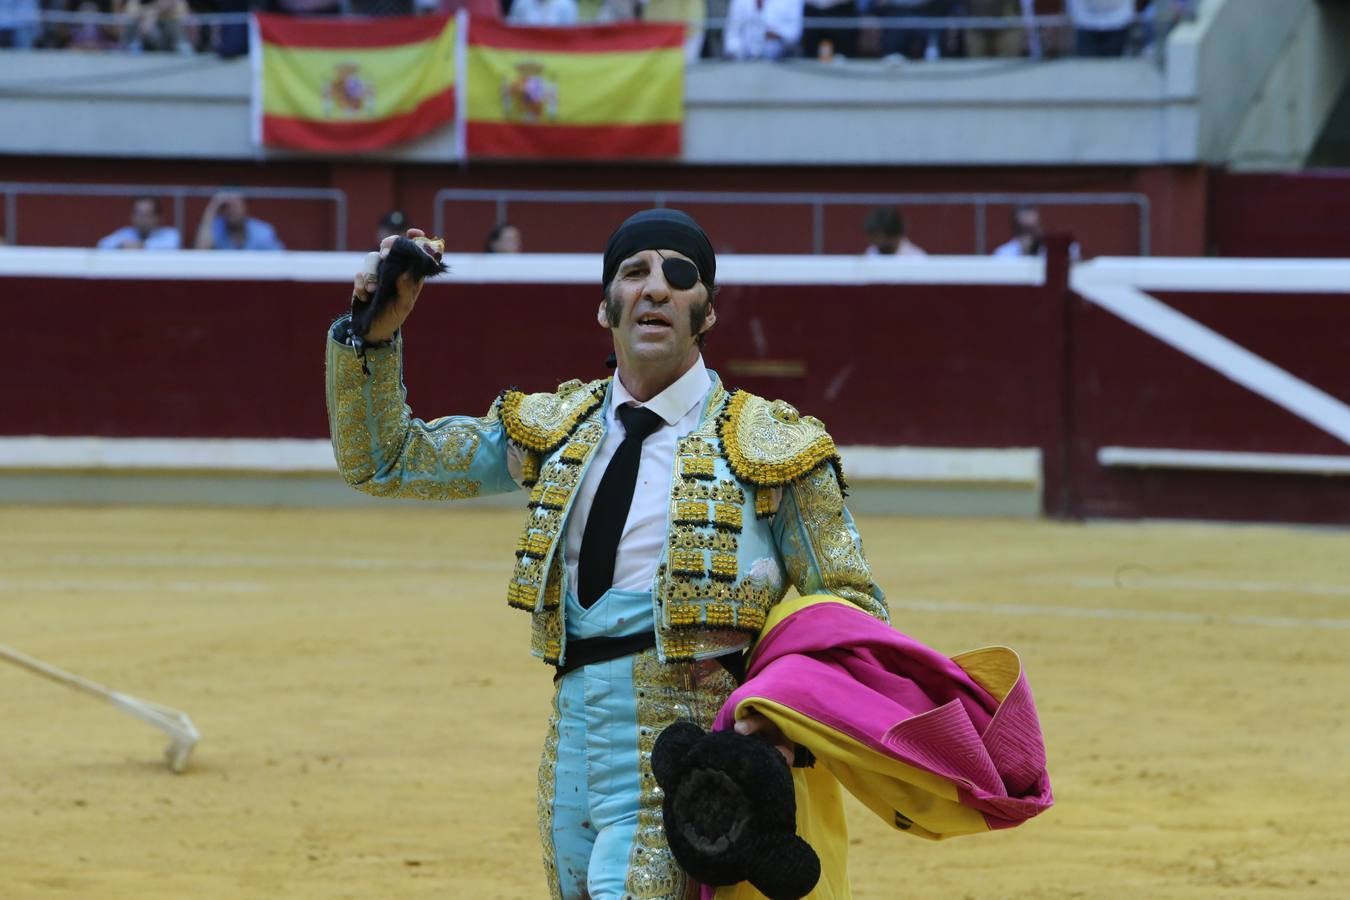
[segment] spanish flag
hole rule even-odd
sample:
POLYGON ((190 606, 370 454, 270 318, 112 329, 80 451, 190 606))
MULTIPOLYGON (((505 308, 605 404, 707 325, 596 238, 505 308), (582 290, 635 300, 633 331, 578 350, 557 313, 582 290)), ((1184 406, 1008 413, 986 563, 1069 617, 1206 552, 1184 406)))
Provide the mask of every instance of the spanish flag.
POLYGON ((476 18, 470 21, 466 70, 467 155, 498 158, 619 159, 669 159, 681 154, 684 82, 683 25, 628 23, 620 25, 560 28, 512 27, 476 18))
POLYGON ((456 21, 448 16, 395 17, 348 20, 302 19, 279 15, 254 14, 251 48, 255 84, 253 94, 253 139, 255 144, 304 150, 344 152, 378 149, 418 137, 455 120, 456 21))

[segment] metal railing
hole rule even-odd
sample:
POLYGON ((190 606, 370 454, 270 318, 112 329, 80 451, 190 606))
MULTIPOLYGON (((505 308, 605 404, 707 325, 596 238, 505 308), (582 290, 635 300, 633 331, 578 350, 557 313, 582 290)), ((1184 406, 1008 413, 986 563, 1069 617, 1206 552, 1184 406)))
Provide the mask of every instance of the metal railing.
POLYGON ((497 223, 507 222, 510 203, 631 203, 637 206, 665 207, 669 204, 719 204, 737 206, 809 206, 812 219, 812 254, 823 254, 825 241, 825 211, 827 207, 864 206, 970 206, 973 212, 974 254, 987 254, 987 214, 990 206, 1073 206, 1106 205, 1133 206, 1138 210, 1138 234, 1139 256, 1149 256, 1151 251, 1150 202, 1146 195, 1134 192, 1090 193, 802 193, 766 192, 628 191, 567 191, 468 189, 442 189, 433 197, 433 229, 436 234, 445 234, 445 204, 452 202, 495 202, 497 223))
MULTIPOLYGON (((803 20, 805 29, 883 30, 888 31, 1024 31, 1028 38, 1027 55, 1034 59, 1043 57, 1041 33, 1072 28, 1072 19, 1065 14, 1034 15, 1028 5, 1021 14, 1004 16, 927 16, 870 14, 853 17, 814 17, 803 20)), ((13 16, 9 28, 42 30, 50 26, 94 26, 114 32, 134 26, 141 20, 141 15, 55 10, 40 10, 30 17, 13 16)), ((1149 11, 1138 15, 1131 21, 1131 27, 1152 27, 1155 33, 1153 43, 1160 48, 1171 28, 1191 15, 1191 4, 1175 0, 1160 0, 1149 11)), ((175 25, 192 28, 226 25, 246 26, 249 17, 247 13, 212 13, 191 12, 173 21, 175 25)), ((689 22, 690 26, 714 35, 724 32, 729 20, 721 17, 708 17, 689 22)), ((340 0, 339 15, 325 18, 343 18, 352 14, 349 0, 340 0)), ((587 26, 593 22, 578 22, 587 26)))
POLYGON ((186 200, 190 197, 211 197, 223 191, 238 194, 247 199, 272 200, 325 201, 334 203, 334 250, 345 250, 348 214, 346 192, 336 188, 216 187, 154 184, 131 185, 119 184, 72 184, 17 182, 0 182, 0 193, 4 206, 4 238, 12 246, 18 242, 18 197, 23 196, 127 197, 132 199, 143 196, 172 198, 173 226, 189 241, 191 233, 185 220, 186 200))

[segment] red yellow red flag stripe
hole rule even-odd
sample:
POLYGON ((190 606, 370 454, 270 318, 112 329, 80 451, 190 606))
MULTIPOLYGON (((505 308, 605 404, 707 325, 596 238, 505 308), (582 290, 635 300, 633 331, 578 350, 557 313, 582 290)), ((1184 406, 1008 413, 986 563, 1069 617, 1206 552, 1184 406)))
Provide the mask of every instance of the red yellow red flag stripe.
POLYGON ((653 159, 678 157, 681 151, 683 111, 684 27, 678 24, 626 23, 622 25, 565 28, 520 28, 474 18, 469 25, 465 84, 466 154, 502 158, 653 159))
POLYGON ((379 149, 420 136, 455 121, 456 20, 448 16, 394 17, 354 20, 314 20, 256 13, 253 19, 252 63, 254 68, 253 119, 255 144, 306 150, 346 152, 379 149))

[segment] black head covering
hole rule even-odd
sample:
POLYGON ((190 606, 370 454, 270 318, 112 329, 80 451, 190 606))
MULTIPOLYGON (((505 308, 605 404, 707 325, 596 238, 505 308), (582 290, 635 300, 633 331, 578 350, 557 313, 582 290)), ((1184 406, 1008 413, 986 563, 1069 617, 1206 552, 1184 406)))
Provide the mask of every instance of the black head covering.
POLYGON ((716 264, 715 253, 708 237, 692 217, 679 210, 659 208, 641 211, 628 218, 610 237, 604 255, 602 287, 607 287, 613 279, 621 262, 639 252, 651 249, 672 249, 690 258, 698 268, 700 279, 711 291, 714 285, 716 264))

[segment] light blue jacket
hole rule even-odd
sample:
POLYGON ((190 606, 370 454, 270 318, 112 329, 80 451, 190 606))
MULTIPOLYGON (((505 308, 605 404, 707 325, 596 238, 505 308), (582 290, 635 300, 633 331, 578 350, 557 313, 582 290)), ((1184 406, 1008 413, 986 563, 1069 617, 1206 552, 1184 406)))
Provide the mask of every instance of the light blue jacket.
MULTIPOLYGON (((833 593, 885 621, 887 614, 883 593, 873 581, 854 522, 845 506, 836 448, 820 422, 779 401, 770 402, 741 390, 729 394, 715 375, 699 427, 678 441, 668 517, 668 536, 652 586, 658 653, 664 662, 712 657, 747 646, 763 625, 767 613, 793 585, 802 594, 833 593)), ((364 362, 342 338, 348 323, 337 322, 327 344, 327 394, 331 434, 339 470, 350 485, 368 494, 436 500, 460 499, 520 489, 507 467, 510 444, 525 450, 522 482, 531 490, 507 598, 510 605, 533 613, 533 653, 550 663, 562 662, 565 655, 563 536, 575 493, 604 435, 610 380, 567 382, 551 393, 502 392, 485 417, 454 416, 425 421, 412 417, 402 380, 401 343, 367 351, 364 362)))

